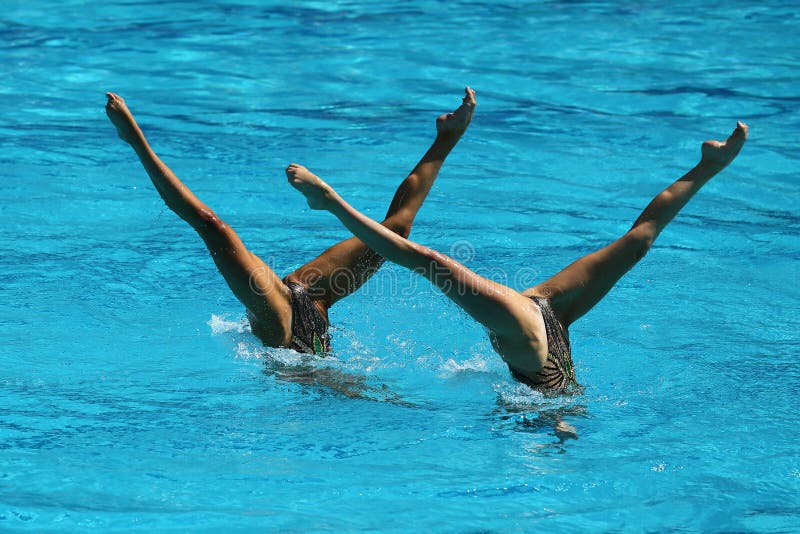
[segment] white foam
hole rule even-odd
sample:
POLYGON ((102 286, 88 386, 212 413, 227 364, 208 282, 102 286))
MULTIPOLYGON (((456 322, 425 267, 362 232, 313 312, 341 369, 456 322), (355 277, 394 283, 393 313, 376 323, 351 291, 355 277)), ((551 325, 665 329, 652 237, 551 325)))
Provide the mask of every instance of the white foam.
POLYGON ((502 404, 518 407, 540 408, 542 404, 548 400, 541 392, 537 391, 526 385, 519 383, 498 383, 493 385, 493 388, 499 396, 502 404))
POLYGON ((488 363, 486 358, 478 353, 468 359, 462 362, 457 362, 452 358, 448 358, 442 365, 442 370, 449 374, 453 374, 461 372, 488 372, 488 363))
POLYGON ((217 335, 229 332, 234 332, 241 333, 250 332, 249 322, 245 316, 237 321, 232 321, 216 314, 212 314, 211 318, 207 323, 211 328, 212 334, 217 335))
POLYGON ((259 348, 254 346, 250 343, 240 341, 237 345, 235 352, 236 354, 236 358, 244 360, 260 359, 264 359, 264 353, 259 348))

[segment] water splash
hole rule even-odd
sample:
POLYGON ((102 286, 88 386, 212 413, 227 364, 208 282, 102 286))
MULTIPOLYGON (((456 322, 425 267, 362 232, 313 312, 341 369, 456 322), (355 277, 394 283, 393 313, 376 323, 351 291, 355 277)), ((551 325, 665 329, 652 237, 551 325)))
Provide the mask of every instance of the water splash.
POLYGON ((462 372, 487 372, 491 371, 487 357, 487 356, 480 354, 474 354, 473 356, 466 360, 459 362, 452 358, 448 358, 446 361, 444 361, 441 367, 444 372, 443 376, 451 375, 462 372))
POLYGON ((229 320, 222 316, 212 314, 211 319, 206 323, 211 327, 212 334, 217 335, 229 332, 244 333, 251 331, 249 322, 245 316, 235 321, 229 320))

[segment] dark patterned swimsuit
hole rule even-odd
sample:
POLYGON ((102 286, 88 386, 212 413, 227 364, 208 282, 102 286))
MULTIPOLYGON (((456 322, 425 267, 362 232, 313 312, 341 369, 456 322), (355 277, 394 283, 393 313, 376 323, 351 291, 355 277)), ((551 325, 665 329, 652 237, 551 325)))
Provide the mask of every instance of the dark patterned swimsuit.
POLYGON ((330 352, 330 338, 328 332, 328 323, 317 308, 304 285, 284 280, 291 293, 292 317, 291 327, 292 333, 290 348, 299 352, 311 354, 321 354, 330 352))
POLYGON ((573 388, 580 388, 576 378, 572 360, 568 333, 556 316, 547 299, 538 297, 530 297, 540 309, 545 323, 548 348, 548 357, 544 368, 536 374, 536 380, 531 379, 511 369, 512 375, 518 380, 545 393, 552 394, 561 393, 573 388))

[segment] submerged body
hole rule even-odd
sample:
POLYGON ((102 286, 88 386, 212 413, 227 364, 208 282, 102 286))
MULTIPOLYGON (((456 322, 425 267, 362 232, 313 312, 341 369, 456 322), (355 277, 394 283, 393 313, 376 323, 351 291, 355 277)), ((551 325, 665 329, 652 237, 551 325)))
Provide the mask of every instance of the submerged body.
POLYGON ((626 234, 611 244, 574 262, 543 283, 520 292, 480 276, 450 257, 394 234, 352 207, 329 185, 302 166, 291 163, 286 171, 289 182, 305 196, 311 208, 330 211, 356 236, 383 257, 424 276, 488 330, 493 347, 507 364, 515 378, 546 393, 562 393, 577 385, 569 347, 568 327, 602 299, 621 277, 645 255, 661 231, 700 188, 735 159, 747 137, 747 126, 740 122, 726 141, 707 141, 702 145, 700 162, 651 201, 626 234))

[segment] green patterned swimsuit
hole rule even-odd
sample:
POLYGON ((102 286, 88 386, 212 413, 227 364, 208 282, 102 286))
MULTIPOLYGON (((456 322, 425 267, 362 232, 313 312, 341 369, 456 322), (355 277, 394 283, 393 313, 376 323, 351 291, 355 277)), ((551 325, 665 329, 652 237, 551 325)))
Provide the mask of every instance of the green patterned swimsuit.
POLYGON ((330 352, 330 338, 328 332, 328 323, 317 308, 304 285, 284 280, 291 293, 292 317, 291 325, 292 331, 292 336, 290 348, 299 352, 311 354, 322 354, 330 352))

